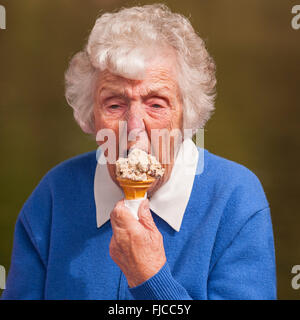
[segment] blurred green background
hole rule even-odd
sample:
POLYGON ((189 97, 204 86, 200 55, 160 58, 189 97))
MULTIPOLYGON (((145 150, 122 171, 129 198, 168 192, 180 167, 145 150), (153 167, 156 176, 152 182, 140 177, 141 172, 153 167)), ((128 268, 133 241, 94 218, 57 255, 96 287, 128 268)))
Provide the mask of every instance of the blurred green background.
MULTIPOLYGON (((212 152, 245 165, 260 178, 270 203, 275 237, 279 299, 299 299, 300 291, 291 288, 291 267, 300 263, 300 249, 298 237, 300 225, 299 205, 300 175, 300 142, 299 138, 300 94, 299 86, 300 74, 300 30, 293 30, 291 26, 291 9, 298 1, 278 0, 220 0, 176 1, 164 1, 172 10, 188 16, 201 37, 206 41, 208 49, 217 63, 217 91, 216 112, 205 128, 205 147, 212 152)), ((123 6, 153 3, 149 1, 93 0, 25 0, 0 0, 0 4, 5 6, 7 14, 7 30, 0 30, 0 177, 0 264, 9 269, 15 221, 23 204, 44 174, 51 168, 63 160, 81 153, 95 149, 96 145, 92 138, 82 133, 73 120, 71 108, 67 106, 64 96, 64 72, 71 56, 83 47, 96 18, 101 12, 113 10, 123 6)))

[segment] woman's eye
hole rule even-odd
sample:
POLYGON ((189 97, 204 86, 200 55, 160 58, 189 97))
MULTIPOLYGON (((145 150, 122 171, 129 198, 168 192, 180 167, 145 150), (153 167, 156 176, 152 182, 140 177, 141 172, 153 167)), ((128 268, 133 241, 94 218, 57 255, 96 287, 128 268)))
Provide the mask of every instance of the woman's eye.
POLYGON ((155 108, 162 108, 162 106, 158 104, 152 104, 152 107, 155 108))
POLYGON ((120 106, 116 104, 109 106, 110 109, 116 109, 120 108, 120 106))

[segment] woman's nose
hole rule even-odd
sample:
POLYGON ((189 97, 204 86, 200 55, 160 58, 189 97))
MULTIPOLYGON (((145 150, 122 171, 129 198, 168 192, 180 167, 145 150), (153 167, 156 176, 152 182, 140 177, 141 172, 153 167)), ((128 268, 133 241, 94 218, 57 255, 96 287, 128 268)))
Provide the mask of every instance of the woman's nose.
POLYGON ((134 116, 129 117, 127 121, 127 125, 128 131, 131 131, 137 129, 141 130, 145 130, 145 126, 142 118, 138 116, 132 115, 134 116))
POLYGON ((145 130, 144 117, 143 113, 138 108, 134 107, 130 107, 126 118, 127 118, 127 126, 128 132, 129 132, 136 129, 141 130, 145 130))
POLYGON ((144 115, 142 111, 142 110, 131 109, 128 114, 127 120, 127 124, 128 144, 129 148, 134 148, 132 147, 138 148, 144 150, 148 153, 149 147, 149 143, 145 125, 144 120, 144 115))

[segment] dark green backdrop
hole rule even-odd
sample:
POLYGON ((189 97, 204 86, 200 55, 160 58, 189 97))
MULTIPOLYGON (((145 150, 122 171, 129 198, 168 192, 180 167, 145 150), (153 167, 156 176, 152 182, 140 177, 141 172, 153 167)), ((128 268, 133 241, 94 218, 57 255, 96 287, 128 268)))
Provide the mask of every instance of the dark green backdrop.
MULTIPOLYGON (((275 236, 278 284, 278 298, 283 299, 296 299, 300 297, 300 290, 293 290, 291 286, 291 267, 300 263, 300 248, 298 238, 300 223, 298 198, 300 182, 299 102, 300 54, 300 30, 293 30, 291 26, 291 9, 298 1, 278 0, 193 0, 177 1, 164 1, 174 10, 190 17, 192 24, 207 43, 208 48, 217 63, 218 94, 215 113, 205 129, 205 147, 212 152, 245 165, 260 178, 270 203, 275 236)), ((112 10, 122 6, 151 3, 151 1, 80 0, 0 0, 7 10, 7 30, 0 30, 0 165, 0 264, 9 269, 15 221, 22 205, 41 178, 51 167, 70 157, 96 148, 94 141, 82 133, 73 120, 71 109, 64 100, 64 72, 70 57, 82 47, 100 11, 112 10)))

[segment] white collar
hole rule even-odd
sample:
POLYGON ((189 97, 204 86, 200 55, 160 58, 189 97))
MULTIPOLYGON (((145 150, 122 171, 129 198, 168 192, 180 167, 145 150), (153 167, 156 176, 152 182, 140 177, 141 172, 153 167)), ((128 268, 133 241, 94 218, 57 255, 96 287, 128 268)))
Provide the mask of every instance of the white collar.
MULTIPOLYGON (((149 200, 151 210, 170 225, 175 230, 179 232, 185 210, 189 200, 193 185, 199 157, 198 150, 194 143, 191 139, 185 139, 181 145, 176 158, 169 180, 157 190, 149 200)), ((110 214, 114 207, 116 202, 124 198, 123 191, 114 183, 109 174, 106 164, 99 164, 103 162, 104 154, 101 153, 100 158, 97 164, 94 181, 94 193, 96 208, 96 219, 98 228, 110 219, 110 214)))

